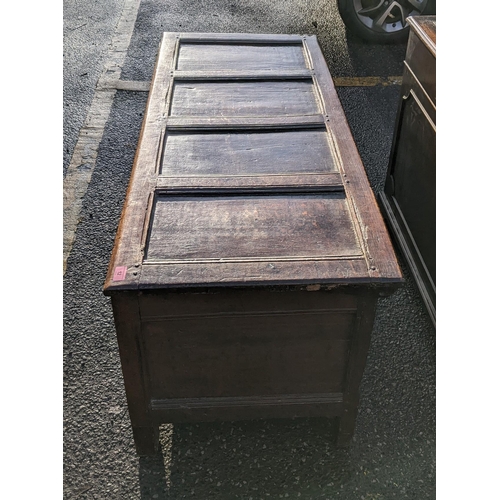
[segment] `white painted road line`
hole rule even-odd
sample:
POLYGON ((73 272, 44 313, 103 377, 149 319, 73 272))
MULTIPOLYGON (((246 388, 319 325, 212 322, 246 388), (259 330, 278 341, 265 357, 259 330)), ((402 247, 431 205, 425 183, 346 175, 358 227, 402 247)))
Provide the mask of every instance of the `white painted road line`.
POLYGON ((83 199, 89 185, 95 165, 99 147, 117 88, 116 82, 120 79, 122 69, 133 32, 141 0, 124 0, 124 5, 122 13, 113 36, 104 69, 98 81, 92 102, 84 124, 80 131, 78 139, 63 184, 63 276, 66 270, 68 257, 71 251, 75 238, 76 229, 79 222, 83 199))

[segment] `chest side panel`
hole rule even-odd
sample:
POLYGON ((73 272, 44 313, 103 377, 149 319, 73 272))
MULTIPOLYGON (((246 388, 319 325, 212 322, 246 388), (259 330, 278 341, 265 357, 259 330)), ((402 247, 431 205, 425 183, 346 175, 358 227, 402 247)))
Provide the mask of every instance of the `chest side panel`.
POLYGON ((349 350, 356 318, 356 295, 344 295, 331 292, 284 292, 227 290, 220 293, 196 294, 182 294, 183 300, 176 294, 145 295, 140 298, 142 317, 142 337, 151 385, 152 400, 207 397, 260 396, 286 394, 341 393, 344 387, 349 350))

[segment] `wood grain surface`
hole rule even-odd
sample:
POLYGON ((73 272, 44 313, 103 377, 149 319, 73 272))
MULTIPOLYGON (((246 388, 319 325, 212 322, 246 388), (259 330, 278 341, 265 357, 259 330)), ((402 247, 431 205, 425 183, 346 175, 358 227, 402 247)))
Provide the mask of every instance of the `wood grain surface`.
POLYGON ((151 394, 154 399, 201 397, 219 397, 281 394, 289 392, 292 387, 296 393, 327 392, 342 392, 349 342, 346 338, 355 320, 355 314, 326 313, 304 314, 299 313, 293 314, 248 315, 244 317, 226 315, 165 321, 147 322, 143 324, 143 335, 151 380, 151 394))
POLYGON ((199 175, 227 175, 311 173, 338 171, 331 153, 326 129, 321 130, 299 130, 259 132, 219 132, 190 134, 171 133, 167 136, 160 169, 160 175, 188 176, 199 175))
POLYGON ((181 81, 174 84, 170 115, 177 116, 262 116, 315 114, 319 111, 314 92, 312 81, 299 80, 295 81, 275 81, 271 80, 255 81, 234 81, 219 82, 181 81))
POLYGON ((237 259, 255 260, 264 258, 268 259, 352 256, 362 255, 348 212, 347 204, 344 195, 333 194, 309 195, 299 194, 256 195, 181 197, 158 196, 153 212, 151 231, 146 251, 146 261, 215 259, 220 262, 237 259))
POLYGON ((264 70, 273 71, 287 69, 306 68, 305 60, 301 43, 293 45, 277 45, 225 44, 181 43, 176 67, 180 70, 264 70))

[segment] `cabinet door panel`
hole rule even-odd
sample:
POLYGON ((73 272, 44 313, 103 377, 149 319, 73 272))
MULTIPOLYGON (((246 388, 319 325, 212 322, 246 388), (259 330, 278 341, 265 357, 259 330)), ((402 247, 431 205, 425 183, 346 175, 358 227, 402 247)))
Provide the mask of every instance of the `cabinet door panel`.
POLYGON ((402 103, 401 118, 398 142, 393 169, 394 189, 394 195, 417 247, 434 282, 436 274, 436 258, 435 254, 436 242, 436 161, 435 157, 436 145, 436 132, 434 124, 412 90, 402 103))

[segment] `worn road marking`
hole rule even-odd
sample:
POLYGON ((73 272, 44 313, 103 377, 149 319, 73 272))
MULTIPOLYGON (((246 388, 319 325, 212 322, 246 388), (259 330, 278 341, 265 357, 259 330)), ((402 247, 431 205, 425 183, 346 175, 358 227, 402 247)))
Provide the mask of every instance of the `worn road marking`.
POLYGON ((66 270, 68 257, 71 251, 75 238, 76 229, 79 221, 83 198, 87 190, 94 168, 100 143, 102 139, 105 125, 108 119, 115 94, 119 87, 115 84, 120 80, 121 71, 132 35, 140 3, 140 0, 124 0, 124 7, 111 42, 106 63, 97 84, 95 93, 87 116, 84 124, 80 131, 70 164, 63 182, 63 276, 66 270))
POLYGON ((135 91, 150 91, 150 81, 133 81, 119 80, 117 81, 109 82, 109 88, 118 90, 135 91))
POLYGON ((400 85, 402 81, 402 76, 388 76, 386 77, 337 77, 333 78, 335 86, 340 87, 362 87, 381 86, 400 85))

